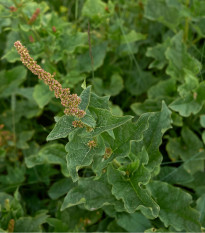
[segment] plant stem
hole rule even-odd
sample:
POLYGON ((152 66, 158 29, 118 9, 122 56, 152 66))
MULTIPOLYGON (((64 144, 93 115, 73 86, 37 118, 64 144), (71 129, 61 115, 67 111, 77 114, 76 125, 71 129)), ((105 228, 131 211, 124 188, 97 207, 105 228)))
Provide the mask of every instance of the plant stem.
MULTIPOLYGON (((185 21, 184 36, 184 41, 186 44, 187 39, 188 41, 189 29, 189 18, 187 17, 185 21)), ((186 6, 188 9, 190 2, 190 0, 186 0, 186 6)))

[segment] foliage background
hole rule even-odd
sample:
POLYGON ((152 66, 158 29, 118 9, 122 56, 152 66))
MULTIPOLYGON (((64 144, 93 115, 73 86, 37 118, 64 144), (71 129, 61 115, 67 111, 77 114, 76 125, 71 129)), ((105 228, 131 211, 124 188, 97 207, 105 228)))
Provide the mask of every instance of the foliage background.
MULTIPOLYGON (((53 232, 72 231, 159 231, 175 232, 182 231, 199 231, 205 227, 205 184, 204 174, 205 112, 204 103, 205 97, 204 66, 205 8, 204 0, 114 0, 110 1, 94 0, 55 0, 51 1, 11 0, 0 0, 0 108, 0 202, 1 206, 0 227, 2 231, 31 232, 49 231, 53 232), (150 182, 144 180, 144 185, 157 202, 161 208, 159 217, 151 218, 138 210, 125 212, 112 203, 106 203, 93 210, 89 210, 89 204, 76 203, 66 205, 64 201, 65 194, 77 186, 70 177, 66 164, 64 144, 68 141, 63 137, 55 141, 45 141, 53 126, 63 114, 63 107, 46 86, 21 64, 20 59, 13 45, 18 39, 29 49, 31 54, 45 70, 51 73, 56 72, 56 78, 65 87, 71 88, 73 93, 81 93, 82 89, 81 85, 86 78, 86 85, 92 85, 92 91, 99 96, 110 96, 109 107, 112 114, 116 116, 133 115, 135 123, 143 113, 159 112, 154 116, 159 120, 157 126, 153 119, 153 126, 145 136, 145 141, 153 133, 156 152, 152 158, 153 165, 158 158, 158 153, 164 157, 161 166, 152 175, 150 182), (33 23, 29 21, 38 7, 41 11, 33 23), (63 202, 65 208, 61 209, 63 202)), ((78 171, 80 177, 88 177, 86 183, 78 183, 82 192, 92 187, 92 172, 89 166, 78 171)), ((118 173, 110 168, 111 177, 118 173)), ((109 184, 115 184, 114 178, 110 178, 109 184)), ((127 163, 122 158, 121 163, 127 163)))

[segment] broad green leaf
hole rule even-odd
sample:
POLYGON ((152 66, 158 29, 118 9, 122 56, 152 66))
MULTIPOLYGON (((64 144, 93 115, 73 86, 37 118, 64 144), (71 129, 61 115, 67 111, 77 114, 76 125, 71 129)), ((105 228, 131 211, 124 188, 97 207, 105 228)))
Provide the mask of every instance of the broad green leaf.
POLYGON ((2 59, 6 59, 8 62, 13 63, 20 60, 19 54, 18 53, 15 48, 11 48, 8 52, 6 52, 4 56, 3 55, 2 59))
POLYGON ((92 136, 95 136, 101 134, 101 133, 106 131, 109 130, 119 127, 119 126, 124 124, 128 121, 129 121, 134 117, 130 116, 121 116, 123 117, 113 116, 108 110, 104 109, 94 108, 90 108, 91 113, 95 116, 96 120, 96 126, 93 132, 92 131, 92 136))
POLYGON ((25 149, 29 148, 29 146, 27 142, 28 141, 31 139, 34 133, 34 130, 30 130, 32 131, 21 131, 17 138, 17 140, 16 144, 17 148, 24 149, 25 149))
POLYGON ((65 115, 61 117, 55 125, 53 129, 49 134, 46 139, 47 141, 56 140, 54 139, 64 138, 68 136, 68 134, 75 130, 75 129, 72 124, 73 120, 74 122, 74 118, 73 116, 69 116, 65 115))
POLYGON ((199 211, 200 217, 200 222, 203 227, 205 227, 205 194, 203 195, 199 198, 198 198, 196 203, 197 203, 196 209, 199 211))
POLYGON ((192 114, 196 114, 201 110, 202 106, 202 104, 196 101, 193 95, 193 94, 189 93, 191 94, 186 95, 186 97, 181 97, 173 101, 169 106, 171 109, 179 113, 181 116, 186 117, 190 116, 192 114))
POLYGON ((6 171, 7 173, 6 175, 2 174, 0 177, 0 185, 5 189, 9 188, 9 184, 10 185, 12 189, 17 187, 19 185, 25 181, 25 175, 26 171, 24 163, 23 165, 15 166, 15 167, 7 165, 6 171))
POLYGON ((137 41, 146 39, 146 35, 143 34, 135 31, 133 30, 128 33, 129 34, 122 35, 122 38, 120 40, 121 44, 128 43, 132 43, 137 41))
POLYGON ((167 149, 170 157, 175 160, 179 157, 184 161, 183 165, 187 172, 193 174, 198 171, 203 171, 204 169, 204 164, 201 162, 203 161, 205 157, 205 153, 203 144, 196 134, 187 127, 184 127, 181 132, 181 140, 174 139, 170 139, 168 144, 167 145, 167 149))
POLYGON ((53 232, 69 232, 69 228, 67 223, 65 223, 61 220, 56 218, 47 218, 46 222, 50 225, 48 226, 50 226, 54 227, 53 232))
POLYGON ((139 68, 136 70, 134 70, 128 73, 127 76, 126 80, 125 85, 127 89, 132 95, 136 95, 137 96, 147 91, 156 81, 156 79, 152 75, 150 72, 144 71, 139 68))
POLYGON ((176 88, 176 80, 173 78, 172 78, 165 80, 161 80, 160 82, 155 85, 154 85, 149 89, 147 93, 148 93, 148 98, 151 99, 165 99, 166 96, 170 97, 174 97, 177 93, 176 88))
POLYGON ((141 187, 142 184, 146 184, 149 180, 151 176, 149 170, 145 168, 142 164, 139 163, 139 159, 138 161, 132 163, 128 166, 123 168, 127 171, 121 171, 116 169, 111 165, 108 166, 108 180, 112 187, 112 192, 118 200, 122 199, 123 200, 125 207, 128 213, 133 213, 137 210, 141 210, 144 215, 149 218, 157 218, 159 211, 159 207, 155 201, 151 197, 149 193, 146 189, 141 187))
POLYGON ((79 106, 79 108, 85 111, 86 111, 89 105, 90 101, 91 90, 91 86, 88 86, 87 88, 83 90, 80 96, 81 100, 81 102, 79 106))
MULTIPOLYGON (((157 177, 157 179, 171 184, 178 184, 185 185, 190 182, 193 181, 193 176, 184 169, 183 165, 182 165, 178 167, 173 167, 165 166, 161 167, 160 172, 157 177)), ((168 163, 169 165, 169 162, 168 163)))
POLYGON ((171 40, 169 48, 166 51, 165 55, 169 62, 169 65, 166 71, 166 73, 175 78, 176 78, 181 81, 183 78, 185 74, 185 70, 188 70, 194 74, 198 74, 199 73, 201 69, 201 65, 199 61, 188 53, 186 50, 185 44, 183 42, 183 34, 181 30, 180 32, 175 35, 171 40))
POLYGON ((40 84, 36 85, 34 89, 33 96, 35 100, 39 107, 40 108, 44 108, 44 106, 48 104, 51 100, 53 96, 54 98, 54 94, 53 92, 49 90, 49 87, 45 85, 45 84, 41 82, 40 84))
POLYGON ((189 71, 186 71, 185 69, 185 75, 184 80, 185 82, 183 84, 179 86, 177 90, 178 90, 180 96, 182 97, 186 97, 187 93, 191 92, 193 90, 198 87, 199 83, 199 82, 198 78, 189 71))
POLYGON ((17 89, 15 93, 24 97, 31 101, 34 101, 33 97, 33 93, 34 89, 33 87, 28 87, 26 88, 21 88, 17 89))
POLYGON ((8 71, 2 70, 0 73, 0 96, 3 97, 7 97, 13 93, 15 93, 15 91, 18 87, 25 79, 27 74, 27 70, 22 66, 17 66, 9 70, 6 70, 8 71))
POLYGON ((146 99, 143 103, 139 102, 138 102, 131 104, 130 108, 131 108, 134 113, 138 116, 139 116, 148 112, 155 112, 160 111, 161 107, 161 99, 160 101, 156 101, 156 99, 152 100, 154 99, 146 99))
POLYGON ((48 193, 48 194, 51 198, 51 199, 55 200, 64 195, 70 190, 72 189, 74 185, 71 179, 69 178, 64 178, 62 179, 61 179, 56 182, 49 188, 48 193))
POLYGON ((81 72, 91 72, 92 70, 92 59, 93 61, 93 70, 95 70, 100 67, 103 63, 106 53, 107 47, 107 43, 105 42, 103 43, 92 47, 92 56, 93 58, 91 59, 89 50, 83 54, 79 55, 77 58, 77 69, 81 72))
POLYGON ((200 224, 199 221, 199 214, 197 211, 190 207, 191 201, 192 203, 192 199, 191 195, 183 191, 182 189, 174 187, 166 183, 158 181, 153 181, 147 185, 152 195, 156 200, 160 207, 159 217, 162 222, 164 223, 165 227, 171 226, 175 228, 177 231, 181 231, 185 230, 188 232, 200 232, 201 230, 200 224))
POLYGON ((101 97, 95 94, 96 93, 91 93, 90 101, 90 105, 89 105, 90 107, 99 108, 105 109, 109 110, 109 98, 111 97, 107 96, 101 97))
POLYGON ((163 44, 158 44, 153 47, 148 47, 147 51, 146 52, 146 56, 154 58, 154 61, 149 64, 149 69, 156 68, 160 70, 164 68, 167 63, 166 57, 165 56, 165 52, 169 44, 169 40, 167 40, 162 43, 163 44))
POLYGON ((46 219, 49 217, 46 213, 43 213, 39 214, 34 217, 22 217, 17 220, 14 225, 14 232, 42 232, 42 224, 45 223, 46 223, 46 219))
POLYGON ((111 149, 112 152, 110 157, 102 157, 96 156, 94 157, 93 170, 96 172, 97 176, 100 176, 102 171, 111 161, 117 157, 124 157, 128 155, 130 151, 131 146, 130 144, 132 140, 138 141, 142 141, 144 131, 147 130, 148 126, 148 120, 150 116, 150 114, 143 114, 138 120, 136 123, 131 123, 133 122, 129 121, 119 127, 114 129, 113 132, 116 137, 114 137, 110 136, 107 132, 103 134, 103 138, 108 148, 112 148, 111 149))
POLYGON ((185 185, 188 187, 192 189, 196 192, 196 194, 198 197, 204 194, 205 192, 205 186, 204 171, 203 172, 199 171, 200 172, 197 172, 193 175, 194 179, 194 180, 187 184, 185 185))
POLYGON ((93 85, 94 89, 99 95, 103 95, 103 94, 107 95, 111 95, 114 96, 119 94, 123 88, 123 81, 122 77, 118 74, 113 74, 110 79, 109 82, 110 83, 105 83, 101 78, 97 78, 97 77, 93 79, 93 85))
POLYGON ((58 219, 60 219, 69 226, 69 232, 85 232, 85 226, 86 228, 90 226, 91 226, 96 223, 97 224, 102 218, 102 211, 98 210, 97 211, 93 210, 94 211, 88 211, 81 206, 80 208, 76 206, 75 206, 68 208, 63 211, 59 211, 57 214, 58 219))
POLYGON ((45 164, 58 164, 61 166, 61 170, 64 176, 68 177, 69 175, 66 165, 66 153, 63 145, 61 144, 56 144, 58 143, 54 144, 47 145, 41 149, 38 153, 39 154, 28 156, 30 157, 26 157, 25 162, 27 167, 30 168, 34 167, 38 165, 45 164))
POLYGON ((205 115, 201 115, 200 118, 200 123, 203 128, 205 128, 205 115))
POLYGON ((149 156, 149 161, 148 166, 151 170, 158 169, 159 166, 162 160, 162 156, 159 150, 159 146, 161 145, 162 141, 162 137, 165 132, 170 128, 171 128, 172 119, 171 118, 171 112, 167 107, 165 103, 163 101, 161 112, 152 113, 154 114, 149 118, 148 122, 149 124, 149 128, 144 132, 143 137, 142 147, 144 146, 149 156))
POLYGON ((116 219, 118 225, 122 227, 129 232, 143 232, 147 229, 151 227, 151 225, 150 221, 146 218, 140 213, 138 212, 136 212, 132 214, 122 213, 118 213, 116 219))
POLYGON ((86 114, 82 119, 81 117, 81 121, 85 124, 90 127, 95 128, 96 124, 96 122, 92 115, 91 115, 89 110, 87 110, 86 114))
POLYGON ((160 22, 174 30, 177 25, 179 24, 181 16, 180 13, 180 8, 178 7, 170 6, 166 0, 156 0, 158 1, 147 0, 145 7, 145 17, 149 19, 150 20, 154 20, 160 22))
POLYGON ((76 48, 84 45, 87 44, 88 36, 86 32, 79 32, 75 33, 67 32, 65 34, 64 32, 61 38, 60 43, 62 51, 66 52, 67 53, 73 53, 76 48))
POLYGON ((123 204, 114 197, 111 192, 111 187, 107 182, 105 176, 104 176, 99 179, 94 181, 92 177, 88 178, 80 178, 78 182, 78 186, 70 190, 65 198, 61 208, 61 210, 63 210, 72 206, 82 204, 87 208, 85 209, 91 210, 98 209, 105 205, 115 205, 116 209, 120 211, 124 210, 123 204))
POLYGON ((124 232, 125 230, 117 224, 116 220, 114 220, 108 224, 106 231, 109 232, 124 232))
POLYGON ((83 7, 82 11, 82 15, 87 17, 91 19, 96 21, 99 20, 107 15, 107 13, 105 9, 106 8, 106 4, 103 1, 99 0, 95 0, 94 2, 91 0, 86 0, 86 1, 83 7))
POLYGON ((88 142, 94 139, 91 137, 81 137, 80 135, 81 129, 69 135, 69 141, 66 145, 66 150, 68 153, 66 157, 67 161, 67 167, 72 178, 75 183, 78 179, 78 170, 83 167, 88 166, 92 163, 94 154, 99 156, 103 155, 105 149, 103 140, 101 136, 99 136, 95 138, 96 142, 96 147, 90 148, 88 144, 88 142))

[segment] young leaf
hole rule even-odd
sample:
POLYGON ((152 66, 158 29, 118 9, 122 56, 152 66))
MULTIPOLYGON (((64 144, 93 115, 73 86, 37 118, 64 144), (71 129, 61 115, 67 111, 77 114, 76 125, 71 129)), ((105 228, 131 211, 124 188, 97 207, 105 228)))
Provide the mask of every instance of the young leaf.
POLYGON ((49 134, 46 139, 47 141, 56 140, 54 139, 64 138, 68 136, 68 134, 75 130, 75 129, 72 124, 73 120, 74 122, 74 118, 73 116, 69 116, 65 115, 61 117, 56 124, 53 129, 49 134))
POLYGON ((106 131, 109 130, 116 128, 125 123, 133 118, 132 116, 121 116, 123 117, 113 116, 108 110, 104 109, 90 108, 92 115, 95 115, 96 121, 96 126, 93 132, 92 131, 92 136, 95 136, 101 134, 101 133, 106 131))

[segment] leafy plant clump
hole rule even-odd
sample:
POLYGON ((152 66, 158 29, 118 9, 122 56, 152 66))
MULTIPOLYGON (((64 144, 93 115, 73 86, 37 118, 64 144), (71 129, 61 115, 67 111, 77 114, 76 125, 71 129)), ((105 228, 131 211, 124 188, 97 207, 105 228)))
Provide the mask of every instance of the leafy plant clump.
POLYGON ((87 0, 55 1, 0 0, 0 15, 3 19, 0 24, 0 38, 2 58, 0 62, 0 146, 1 173, 0 180, 0 231, 6 232, 203 232, 205 228, 205 183, 204 175, 205 111, 204 102, 205 98, 204 65, 204 19, 205 5, 203 0, 186 1, 182 0, 149 0, 119 1, 87 0), (21 62, 31 71, 29 73, 21 62), (39 77, 34 79, 33 74, 39 77))

